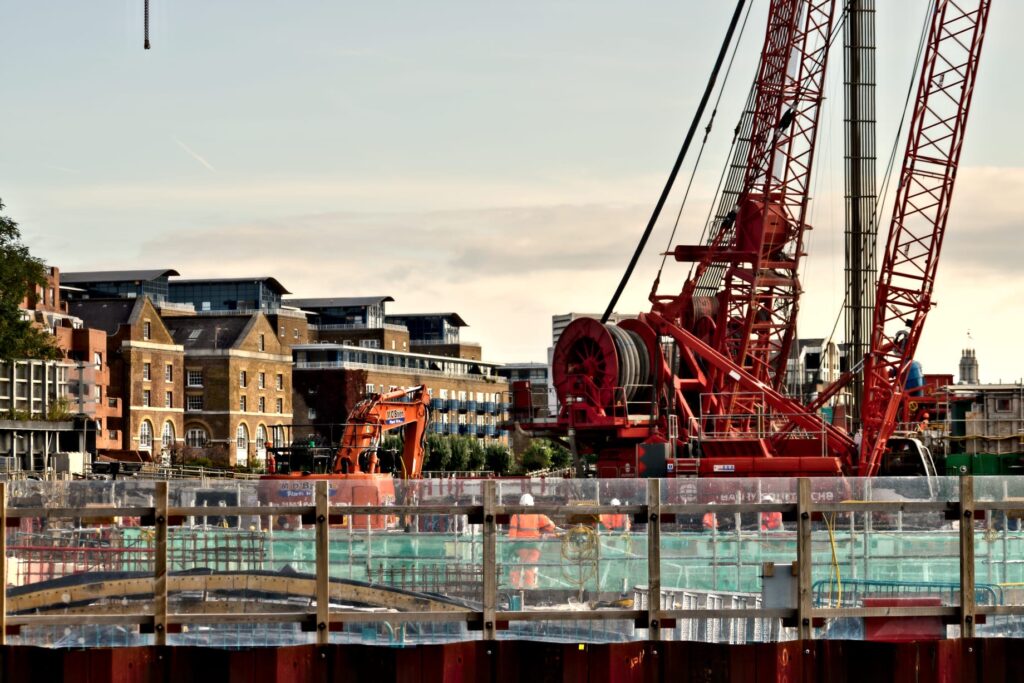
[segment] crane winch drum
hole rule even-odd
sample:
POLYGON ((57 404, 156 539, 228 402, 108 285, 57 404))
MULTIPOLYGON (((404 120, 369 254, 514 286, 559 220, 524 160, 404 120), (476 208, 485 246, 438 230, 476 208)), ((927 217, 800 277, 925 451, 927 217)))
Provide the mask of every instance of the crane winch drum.
POLYGON ((560 404, 567 407, 582 401, 610 415, 625 403, 650 401, 652 389, 653 358, 657 357, 656 336, 649 326, 637 320, 626 320, 617 325, 604 324, 593 318, 579 318, 568 325, 561 335, 553 353, 552 376, 560 404))

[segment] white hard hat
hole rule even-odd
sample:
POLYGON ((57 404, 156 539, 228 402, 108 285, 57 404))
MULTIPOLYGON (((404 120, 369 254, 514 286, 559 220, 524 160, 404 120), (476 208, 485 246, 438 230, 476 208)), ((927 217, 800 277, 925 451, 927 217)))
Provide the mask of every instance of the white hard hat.
POLYGON ((520 505, 527 506, 534 506, 534 498, 530 493, 526 493, 521 496, 520 501, 520 505))
POLYGON ((617 498, 613 498, 610 502, 610 505, 615 506, 619 506, 621 505, 621 501, 617 498))

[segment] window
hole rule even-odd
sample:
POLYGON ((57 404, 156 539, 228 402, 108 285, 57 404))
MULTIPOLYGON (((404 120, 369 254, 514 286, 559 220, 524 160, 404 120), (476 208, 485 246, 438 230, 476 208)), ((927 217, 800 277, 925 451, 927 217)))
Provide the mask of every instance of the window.
POLYGON ((142 403, 143 407, 149 407, 151 404, 151 391, 148 389, 143 390, 142 399, 142 403))
POLYGON ((173 423, 170 421, 166 421, 163 428, 162 437, 162 447, 165 451, 170 449, 173 447, 175 440, 175 435, 173 423))
POLYGON ((1011 412, 1011 400, 1008 398, 996 398, 996 406, 995 408, 996 412, 1011 412))
POLYGON ((102 401, 102 388, 99 384, 94 387, 94 392, 95 400, 98 402, 102 401))
POLYGON ((97 370, 102 368, 102 352, 94 352, 94 364, 97 370))
POLYGON ((146 381, 151 380, 151 363, 147 362, 144 362, 142 368, 142 379, 146 381))
POLYGON ((247 450, 248 446, 248 434, 246 426, 243 424, 239 424, 236 433, 236 445, 239 450, 247 450))
POLYGON ((286 329, 284 325, 280 325, 279 330, 279 336, 283 338, 286 336, 286 329))
POLYGON ((202 395, 188 395, 186 398, 186 409, 190 411, 202 411, 204 401, 202 395))
POLYGON ((294 339, 299 339, 300 337, 298 328, 297 328, 293 330, 293 335, 294 339))
POLYGON ((169 391, 165 391, 165 408, 173 408, 173 392, 169 391))
POLYGON ((395 350, 396 348, 396 340, 392 339, 391 342, 391 350, 395 350))
POLYGON ((255 443, 257 451, 262 456, 267 444, 267 433, 265 425, 259 425, 256 432, 255 443))
POLYGON ((266 405, 265 402, 265 397, 261 396, 258 399, 258 412, 263 413, 265 412, 266 405))
POLYGON ((364 339, 359 342, 360 347, 367 348, 380 348, 380 344, 379 340, 373 339, 364 339))
POLYGON ((281 414, 283 413, 283 399, 279 398, 277 399, 276 400, 276 413, 281 414))
POLYGON ((317 412, 315 408, 309 407, 307 415, 308 415, 308 419, 313 420, 315 420, 317 416, 317 412))
POLYGON ((203 387, 203 375, 202 370, 186 370, 186 383, 188 387, 203 387))
POLYGON ((265 389, 265 372, 259 372, 258 377, 258 389, 265 389))
POLYGON ((276 390, 284 390, 284 379, 283 374, 276 374, 276 390))
POLYGON ((195 448, 201 448, 206 446, 208 441, 208 436, 205 430, 201 428, 191 428, 186 431, 186 445, 195 448))
POLYGON ((375 385, 372 383, 367 383, 365 386, 365 393, 367 394, 371 394, 375 392, 375 385))
POLYGON ((151 337, 151 324, 148 320, 143 323, 143 331, 142 329, 143 340, 149 340, 151 337))
POLYGON ((245 412, 247 409, 247 397, 243 395, 240 397, 239 408, 241 412, 245 412))
POLYGON ((140 424, 139 441, 139 447, 143 450, 149 450, 152 448, 153 440, 153 432, 151 423, 147 420, 145 420, 140 424))
POLYGON ((265 351, 266 346, 265 345, 265 335, 261 333, 259 336, 259 342, 258 346, 260 352, 265 351))
POLYGON ((274 447, 283 447, 284 443, 284 431, 283 427, 279 426, 273 426, 272 429, 272 441, 274 447))
POLYGON ((243 370, 244 371, 240 371, 239 380, 239 386, 243 388, 247 387, 247 372, 243 370))
POLYGON ((173 382, 173 365, 168 363, 165 367, 165 382, 173 382))

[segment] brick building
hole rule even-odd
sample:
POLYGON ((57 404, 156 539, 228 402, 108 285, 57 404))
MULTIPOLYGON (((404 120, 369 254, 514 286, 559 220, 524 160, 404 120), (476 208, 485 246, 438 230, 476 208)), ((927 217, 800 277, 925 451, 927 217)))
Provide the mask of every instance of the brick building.
POLYGON ((410 351, 410 331, 403 325, 386 321, 386 304, 395 300, 389 296, 370 296, 366 297, 344 297, 287 299, 286 303, 311 315, 309 342, 324 342, 401 351, 410 351))
POLYGON ((283 426, 292 422, 292 357, 287 343, 262 312, 250 313, 167 317, 165 321, 176 343, 184 349, 183 389, 185 410, 184 421, 186 456, 210 456, 219 453, 232 465, 262 465, 266 457, 266 446, 283 441, 283 426))
POLYGON ((398 387, 425 385, 432 399, 432 432, 477 436, 481 438, 502 438, 498 425, 506 407, 508 383, 495 372, 497 365, 477 360, 329 343, 321 343, 293 347, 295 387, 294 394, 296 423, 313 424, 326 433, 331 425, 343 423, 356 403, 370 393, 379 393, 398 387))
POLYGON ((184 398, 182 388, 184 349, 174 341, 158 310, 147 295, 140 298, 105 299, 91 298, 76 299, 69 302, 69 310, 88 326, 105 332, 107 336, 107 356, 109 361, 110 398, 120 398, 122 416, 118 422, 119 430, 108 425, 108 432, 119 431, 121 450, 142 451, 156 458, 167 457, 183 440, 183 418, 184 398))

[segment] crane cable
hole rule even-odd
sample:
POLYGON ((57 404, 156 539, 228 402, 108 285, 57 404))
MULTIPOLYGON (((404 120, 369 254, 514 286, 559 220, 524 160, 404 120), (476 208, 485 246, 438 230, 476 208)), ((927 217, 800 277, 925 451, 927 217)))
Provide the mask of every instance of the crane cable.
POLYGON ((601 323, 607 323, 640 257, 658 219, 687 153, 714 87, 719 72, 726 55, 746 0, 737 0, 737 4, 711 74, 696 112, 692 120, 681 149, 643 234, 609 304, 601 319, 601 323))
POLYGON ((144 50, 150 50, 149 29, 149 0, 144 0, 144 50))
MULTIPOLYGON (((704 130, 704 136, 688 182, 670 235, 655 279, 655 283, 659 282, 667 257, 668 253, 671 248, 698 169, 717 115, 718 109, 723 96, 725 87, 728 82, 739 46, 741 42, 753 4, 752 2, 748 7, 744 17, 727 66, 719 91, 707 124, 704 130)), ((735 129, 729 152, 730 158, 738 136, 739 126, 735 129)), ((657 283, 653 289, 657 290, 657 283)))

